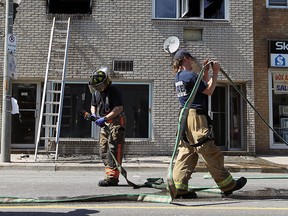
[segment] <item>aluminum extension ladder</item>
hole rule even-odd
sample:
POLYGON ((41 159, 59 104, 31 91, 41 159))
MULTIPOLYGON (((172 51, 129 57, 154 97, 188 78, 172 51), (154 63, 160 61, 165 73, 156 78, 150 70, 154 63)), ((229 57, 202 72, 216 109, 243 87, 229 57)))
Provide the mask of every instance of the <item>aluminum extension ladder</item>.
POLYGON ((60 134, 61 123, 63 102, 65 85, 66 70, 68 49, 69 40, 70 24, 70 19, 63 21, 56 21, 54 16, 51 31, 49 50, 47 62, 45 78, 43 90, 41 106, 37 133, 35 151, 35 162, 37 159, 37 155, 40 143, 44 145, 44 150, 48 153, 55 154, 55 161, 58 157, 58 149, 60 134))

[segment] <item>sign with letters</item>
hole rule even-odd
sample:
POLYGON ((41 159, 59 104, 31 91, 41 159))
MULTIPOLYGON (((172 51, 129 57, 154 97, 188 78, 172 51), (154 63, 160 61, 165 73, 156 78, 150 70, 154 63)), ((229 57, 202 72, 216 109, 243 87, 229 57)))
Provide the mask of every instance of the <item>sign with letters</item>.
POLYGON ((276 40, 269 40, 269 66, 272 67, 284 68, 288 67, 288 41, 276 40))
POLYGON ((288 74, 282 73, 275 73, 274 72, 273 77, 274 93, 277 94, 288 94, 288 74))

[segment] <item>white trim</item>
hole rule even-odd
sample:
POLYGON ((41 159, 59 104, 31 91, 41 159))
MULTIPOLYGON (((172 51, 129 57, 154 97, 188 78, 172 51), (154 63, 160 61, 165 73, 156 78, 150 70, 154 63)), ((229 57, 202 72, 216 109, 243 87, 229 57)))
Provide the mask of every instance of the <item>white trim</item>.
MULTIPOLYGON (((273 108, 272 103, 273 105, 272 100, 272 73, 269 69, 268 72, 268 95, 269 111, 269 125, 272 125, 273 128, 273 108)), ((269 128, 269 144, 270 148, 273 148, 274 143, 274 139, 272 138, 274 138, 273 131, 272 132, 269 128)))

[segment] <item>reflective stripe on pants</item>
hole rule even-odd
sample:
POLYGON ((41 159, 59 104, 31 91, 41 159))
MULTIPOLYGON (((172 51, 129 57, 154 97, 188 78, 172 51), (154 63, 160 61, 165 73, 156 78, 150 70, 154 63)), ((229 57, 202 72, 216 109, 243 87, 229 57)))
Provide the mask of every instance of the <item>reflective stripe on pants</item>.
MULTIPOLYGON (((199 155, 201 156, 209 172, 216 183, 222 191, 226 191, 231 189, 236 186, 236 181, 232 177, 228 171, 224 167, 224 157, 221 151, 215 144, 212 139, 201 146, 195 148, 191 146, 187 143, 183 141, 180 142, 178 150, 179 150, 178 154, 173 171, 173 176, 176 188, 182 190, 188 190, 188 182, 196 166, 198 161, 199 155)), ((206 115, 197 115, 195 109, 189 109, 189 113, 187 118, 186 133, 187 138, 190 144, 194 144, 197 143, 197 139, 204 137, 209 130, 206 115)))

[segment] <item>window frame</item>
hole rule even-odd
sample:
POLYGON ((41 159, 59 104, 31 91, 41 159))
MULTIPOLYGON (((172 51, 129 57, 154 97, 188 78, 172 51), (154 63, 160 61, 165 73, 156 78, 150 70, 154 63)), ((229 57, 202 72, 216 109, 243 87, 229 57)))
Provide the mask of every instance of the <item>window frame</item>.
POLYGON ((271 0, 266 0, 266 7, 269 8, 288 8, 288 0, 286 0, 286 6, 278 5, 269 5, 270 1, 271 0))
POLYGON ((176 9, 175 7, 176 13, 176 17, 171 17, 167 18, 163 17, 156 17, 156 5, 155 1, 158 1, 156 0, 152 0, 152 19, 159 20, 196 20, 215 21, 228 21, 229 19, 229 0, 223 0, 224 2, 224 14, 225 18, 223 19, 208 18, 204 18, 204 0, 200 0, 200 16, 198 17, 183 17, 184 15, 188 13, 187 9, 189 6, 189 0, 175 0, 176 2, 176 9), (185 13, 181 12, 185 10, 185 13), (182 3, 182 4, 180 3, 181 1, 182 3), (186 7, 186 11, 185 9, 186 7))

